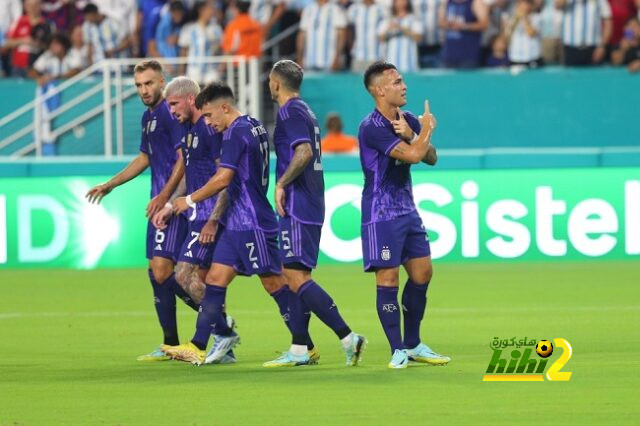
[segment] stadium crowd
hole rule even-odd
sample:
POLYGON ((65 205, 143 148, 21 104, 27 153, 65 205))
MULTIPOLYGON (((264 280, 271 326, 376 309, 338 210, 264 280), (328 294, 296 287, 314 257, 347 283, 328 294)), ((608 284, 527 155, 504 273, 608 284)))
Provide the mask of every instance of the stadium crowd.
MULTIPOLYGON (((627 65, 631 71, 640 71, 640 26, 638 10, 640 0, 283 0, 206 0, 0 0, 0 50, 3 65, 0 75, 37 78, 42 85, 52 79, 68 77, 102 58, 125 57, 179 57, 198 58, 226 53, 260 57, 263 41, 299 22, 297 37, 281 41, 281 55, 294 58, 307 69, 336 72, 350 70, 361 72, 373 61, 384 58, 397 65, 402 73, 433 67, 464 68, 517 66, 536 67, 546 64, 561 64, 575 66, 602 64, 627 65)), ((204 83, 216 76, 212 65, 191 62, 184 68, 173 69, 204 83)))

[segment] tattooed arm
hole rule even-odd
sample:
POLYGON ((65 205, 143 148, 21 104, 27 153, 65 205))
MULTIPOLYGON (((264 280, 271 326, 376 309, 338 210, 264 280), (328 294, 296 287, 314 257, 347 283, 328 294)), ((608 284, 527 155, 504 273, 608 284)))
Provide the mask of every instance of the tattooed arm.
POLYGON ((213 210, 209 218, 209 221, 219 221, 221 217, 227 209, 229 203, 227 190, 225 189, 219 193, 218 198, 215 205, 213 210))
POLYGON ((437 163, 438 155, 437 157, 437 152, 435 146, 430 143, 426 154, 422 160, 421 159, 422 162, 427 164, 433 166, 437 163))
POLYGON ((281 217, 287 215, 284 208, 285 202, 285 193, 284 188, 293 181, 301 174, 313 157, 313 154, 310 143, 300 143, 295 149, 293 157, 289 165, 276 184, 275 197, 276 208, 281 217))
POLYGON ((218 227, 219 220, 226 210, 229 204, 227 190, 225 189, 219 193, 218 198, 211 214, 207 222, 201 230, 199 238, 200 243, 207 244, 214 242, 218 227))
POLYGON ((410 144, 404 142, 400 142, 391 150, 389 154, 392 158, 403 161, 410 164, 416 164, 423 160, 427 155, 431 145, 430 141, 434 130, 436 126, 436 122, 435 117, 431 114, 428 101, 425 101, 425 109, 424 114, 420 117, 421 131, 410 144))
POLYGON ((177 198, 184 195, 186 192, 186 179, 184 175, 183 177, 178 184, 176 188, 170 198, 169 201, 171 204, 177 198))

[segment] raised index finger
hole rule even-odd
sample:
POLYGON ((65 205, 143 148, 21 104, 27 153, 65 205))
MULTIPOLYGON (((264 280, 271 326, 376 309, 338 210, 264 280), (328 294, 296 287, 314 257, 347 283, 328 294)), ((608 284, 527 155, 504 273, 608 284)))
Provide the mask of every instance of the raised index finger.
POLYGON ((430 101, 426 100, 425 101, 424 107, 425 111, 424 115, 426 115, 430 114, 430 107, 429 102, 430 101))

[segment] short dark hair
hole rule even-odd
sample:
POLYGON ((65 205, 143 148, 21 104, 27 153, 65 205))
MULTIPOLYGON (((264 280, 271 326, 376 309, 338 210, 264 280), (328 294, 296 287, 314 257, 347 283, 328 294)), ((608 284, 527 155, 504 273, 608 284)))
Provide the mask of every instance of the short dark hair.
POLYGON ((71 45, 71 43, 69 38, 66 34, 62 33, 54 33, 51 37, 49 41, 49 45, 51 45, 51 43, 56 42, 63 46, 63 47, 66 53, 70 49, 71 45))
POLYGON ((300 89, 303 79, 304 72, 301 66, 294 61, 284 59, 286 60, 281 60, 275 63, 272 68, 272 72, 279 76, 286 87, 291 90, 297 91, 300 89))
POLYGON ((89 3, 83 8, 82 12, 84 15, 94 13, 98 13, 98 8, 95 4, 91 3, 89 3))
POLYGON ((151 59, 153 60, 146 60, 142 61, 135 65, 134 69, 134 73, 137 73, 145 71, 148 69, 151 69, 159 73, 162 73, 163 71, 162 65, 156 60, 151 59))
POLYGON ((250 1, 238 0, 236 1, 235 2, 235 6, 238 10, 239 12, 243 14, 248 13, 249 10, 251 5, 250 1))
POLYGON ((229 99, 235 102, 233 91, 230 86, 223 82, 215 82, 209 84, 202 89, 195 98, 195 102, 196 108, 201 109, 207 103, 209 103, 219 99, 229 99))
POLYGON ((386 71, 392 69, 397 69, 395 65, 385 61, 376 61, 367 68, 364 75, 364 86, 368 91, 372 81, 372 80, 386 71))
POLYGON ((325 127, 326 127, 328 131, 332 131, 341 132, 343 128, 343 124, 340 115, 337 113, 329 113, 327 116, 325 127))
POLYGON ((172 1, 171 1, 169 6, 169 10, 173 12, 174 11, 180 11, 185 12, 186 10, 184 5, 181 0, 174 0, 172 1))

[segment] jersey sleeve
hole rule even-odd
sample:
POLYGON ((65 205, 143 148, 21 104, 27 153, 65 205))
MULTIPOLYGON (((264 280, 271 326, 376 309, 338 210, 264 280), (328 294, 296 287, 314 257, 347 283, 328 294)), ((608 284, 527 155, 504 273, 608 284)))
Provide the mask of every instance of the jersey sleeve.
POLYGON ((421 129, 421 125, 420 122, 416 116, 410 112, 406 111, 405 110, 404 115, 405 119, 409 125, 416 135, 420 133, 421 129))
POLYGON ((348 23, 347 24, 347 20, 345 12, 340 6, 336 5, 335 5, 334 9, 332 13, 333 23, 333 27, 337 29, 341 29, 346 27, 348 23))
POLYGON ((42 74, 46 74, 47 72, 47 54, 45 53, 39 56, 36 60, 33 65, 33 69, 37 71, 38 73, 42 74))
POLYGON ((356 4, 352 4, 347 10, 347 20, 349 24, 355 24, 357 10, 357 6, 356 4))
POLYGON ((181 142, 184 135, 184 128, 175 117, 169 113, 169 118, 168 118, 170 125, 170 138, 171 136, 170 142, 175 150, 181 149, 181 142))
POLYGON ((223 167, 233 169, 234 171, 238 169, 241 158, 246 148, 246 142, 244 136, 241 132, 233 129, 228 136, 228 138, 224 138, 221 150, 222 151, 221 156, 220 167, 223 167))
POLYGON ((191 25, 185 25, 180 31, 178 41, 178 45, 182 48, 188 48, 190 43, 190 37, 191 25))
POLYGON ((612 16, 612 12, 611 7, 608 1, 606 0, 599 0, 599 5, 602 19, 610 19, 612 16))
POLYGON ((287 112, 289 114, 284 121, 283 128, 287 136, 287 140, 289 141, 290 148, 293 149, 297 146, 303 143, 312 143, 315 136, 309 134, 308 120, 305 119, 304 115, 295 109, 292 109, 287 112))
POLYGON ((313 6, 313 2, 303 9, 301 16, 300 23, 300 30, 306 31, 310 31, 311 19, 311 15, 313 6))
POLYGON ((411 21, 411 31, 417 34, 423 34, 424 32, 424 28, 422 23, 418 16, 414 15, 413 14, 411 21))
POLYGON ((214 132, 211 128, 207 127, 208 134, 207 135, 207 141, 210 145, 210 151, 211 157, 209 158, 213 161, 216 161, 220 159, 220 155, 222 139, 222 133, 214 132))
POLYGON ((371 124, 364 126, 361 130, 359 137, 359 143, 367 146, 388 156, 389 154, 402 140, 386 127, 376 127, 371 124))
POLYGON ((141 130, 142 128, 140 142, 139 151, 144 153, 148 155, 149 154, 147 145, 145 142, 144 133, 145 135, 145 115, 147 114, 143 114, 143 116, 141 120, 141 130))

